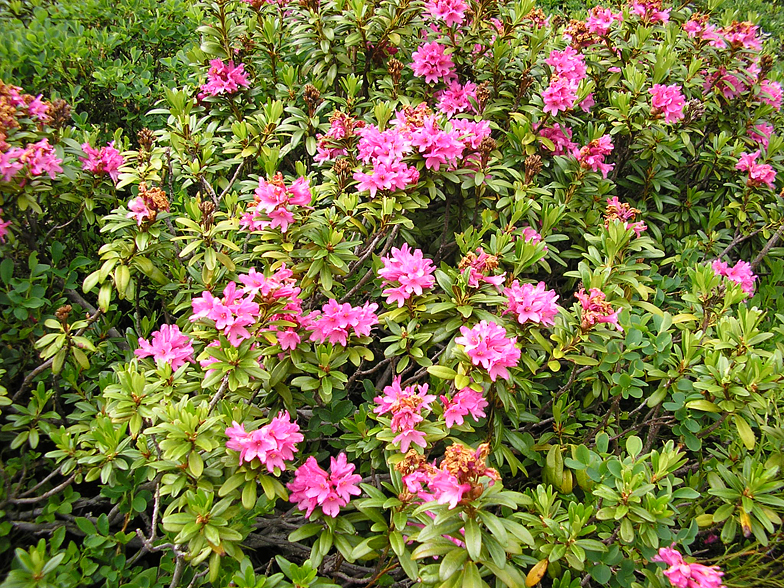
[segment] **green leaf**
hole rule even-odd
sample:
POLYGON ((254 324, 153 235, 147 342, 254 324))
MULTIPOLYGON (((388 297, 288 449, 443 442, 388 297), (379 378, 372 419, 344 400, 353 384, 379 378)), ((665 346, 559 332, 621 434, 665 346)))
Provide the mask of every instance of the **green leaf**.
POLYGON ((736 414, 734 417, 735 425, 741 440, 748 450, 751 451, 754 449, 756 441, 755 436, 753 431, 745 419, 740 415, 736 414))
POLYGON ((465 541, 468 554, 474 561, 479 560, 482 546, 481 531, 475 519, 469 518, 466 522, 464 530, 465 532, 465 541))
POLYGON ((428 373, 438 378, 446 380, 454 380, 458 373, 454 370, 445 366, 438 365, 434 365, 427 368, 428 373))
POLYGON ((450 578, 452 575, 462 567, 468 556, 467 552, 463 548, 455 547, 453 544, 453 549, 444 556, 439 567, 439 579, 443 582, 450 578))
POLYGON ((703 399, 690 401, 686 403, 686 408, 698 410, 705 412, 709 412, 716 413, 722 412, 720 407, 714 403, 703 399))

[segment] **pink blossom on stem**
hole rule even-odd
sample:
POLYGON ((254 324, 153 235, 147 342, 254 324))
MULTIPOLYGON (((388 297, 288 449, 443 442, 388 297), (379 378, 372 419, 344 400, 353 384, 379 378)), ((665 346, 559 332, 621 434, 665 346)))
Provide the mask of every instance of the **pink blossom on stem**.
POLYGON ((47 123, 52 119, 49 115, 49 105, 41 99, 42 95, 40 94, 32 99, 27 106, 29 116, 43 123, 47 123))
POLYGON ((422 45, 413 54, 413 66, 414 74, 418 77, 424 77, 427 83, 435 83, 440 79, 449 80, 454 77, 454 64, 450 55, 445 53, 445 46, 434 41, 422 45))
POLYGON ((778 82, 765 79, 760 84, 759 99, 763 102, 772 106, 778 111, 781 107, 782 101, 782 85, 778 82))
POLYGON ((444 416, 447 428, 451 428, 456 425, 462 425, 464 422, 464 417, 470 414, 472 418, 476 421, 486 416, 484 410, 488 405, 481 391, 477 391, 469 387, 465 387, 456 393, 452 399, 450 399, 443 395, 439 396, 444 408, 444 416))
POLYGON ((586 22, 589 32, 602 36, 607 35, 611 26, 614 21, 623 22, 623 14, 620 10, 618 13, 613 13, 611 9, 596 6, 592 9, 586 22))
POLYGON ((579 301, 582 307, 581 328, 585 331, 590 330, 596 323, 604 323, 612 325, 620 331, 623 330, 618 321, 618 316, 620 309, 613 310, 610 304, 605 301, 606 296, 602 291, 596 288, 591 288, 588 294, 582 287, 575 295, 579 301))
POLYGON ((684 118, 684 112, 685 100, 681 93, 680 86, 676 84, 665 86, 656 83, 649 91, 652 96, 652 102, 653 109, 652 114, 660 113, 664 113, 665 117, 665 122, 670 123, 675 122, 684 118))
POLYGON ((61 166, 62 160, 56 154, 54 147, 48 143, 48 139, 45 138, 37 142, 26 146, 23 153, 19 156, 19 161, 27 165, 28 169, 28 174, 33 177, 48 174, 52 180, 57 174, 63 171, 61 166))
POLYGON ((150 209, 144 197, 140 195, 134 198, 128 202, 128 207, 129 211, 126 215, 127 218, 135 218, 138 226, 140 226, 146 221, 148 221, 155 217, 156 211, 150 209))
MULTIPOLYGON (((0 217, 0 243, 6 243, 6 237, 8 233, 8 228, 11 224, 11 221, 4 221, 0 217)), ((0 215, 3 214, 2 208, 0 208, 0 215)))
POLYGON ((498 260, 497 256, 487 254, 480 246, 475 253, 470 252, 463 257, 460 262, 458 267, 461 272, 469 269, 468 282, 469 287, 478 288, 482 282, 488 283, 495 286, 499 289, 505 278, 505 273, 498 275, 489 275, 491 271, 495 270, 498 266, 498 260))
POLYGON ((347 505, 352 496, 360 495, 361 491, 357 485, 361 480, 361 476, 353 473, 356 465, 348 463, 345 453, 340 453, 337 458, 331 457, 330 474, 320 467, 313 456, 309 457, 304 464, 295 470, 295 479, 286 486, 291 490, 290 501, 296 503, 299 510, 306 511, 306 517, 310 517, 316 507, 321 506, 324 514, 333 518, 337 516, 341 508, 347 505))
POLYGON ((304 440, 297 423, 292 421, 288 411, 283 411, 260 429, 248 433, 244 430, 244 426, 234 422, 232 427, 226 429, 226 434, 229 438, 226 444, 227 448, 240 452, 239 463, 251 463, 256 457, 269 472, 274 472, 276 468, 280 470, 286 470, 286 461, 294 460, 294 455, 297 451, 296 444, 304 440))
POLYGON ((240 220, 240 226, 247 230, 254 231, 266 228, 280 228, 282 234, 286 232, 289 225, 294 222, 294 216, 289 207, 296 206, 306 206, 310 204, 312 196, 308 179, 303 177, 298 178, 289 186, 285 185, 282 175, 278 173, 269 181, 263 178, 259 178, 259 184, 254 193, 254 202, 248 206, 247 210, 240 220), (266 220, 265 216, 271 220, 266 220))
POLYGON ((382 286, 391 286, 383 291, 383 295, 387 296, 387 303, 397 302, 399 308, 414 294, 419 295, 423 294, 424 289, 432 288, 435 282, 433 274, 436 269, 431 260, 424 258, 422 250, 413 250, 405 243, 400 249, 394 247, 390 256, 383 256, 381 259, 383 266, 377 274, 383 279, 382 286))
POLYGON ((208 82, 200 87, 205 94, 212 96, 218 96, 224 94, 231 95, 235 93, 242 87, 249 87, 250 83, 247 78, 247 74, 244 69, 244 64, 240 64, 235 67, 234 62, 231 60, 226 63, 219 59, 214 59, 210 61, 210 68, 207 75, 208 82))
POLYGON ((658 553, 650 561, 663 563, 670 567, 662 572, 674 587, 679 588, 724 588, 722 581, 723 572, 716 566, 707 566, 696 563, 689 564, 684 561, 682 555, 675 549, 674 544, 670 547, 661 547, 658 553))
POLYGON ((115 183, 119 180, 119 168, 123 165, 124 160, 120 152, 114 146, 114 140, 106 146, 99 148, 93 148, 87 143, 82 143, 82 149, 88 157, 84 158, 79 158, 82 163, 82 169, 90 172, 96 175, 108 174, 115 183))
POLYGON ((577 87, 569 80, 556 75, 552 78, 549 87, 543 91, 542 96, 544 104, 543 112, 556 115, 560 112, 564 112, 573 108, 577 97, 577 87))
POLYGON ((189 337, 181 332, 177 325, 162 324, 159 331, 152 332, 151 342, 139 337, 138 342, 140 348, 134 351, 135 355, 141 358, 152 356, 155 360, 170 364, 174 371, 184 364, 193 360, 193 348, 189 337))
POLYGON ((0 176, 2 176, 2 181, 9 182, 24 168, 24 162, 20 160, 24 152, 24 149, 17 147, 13 147, 4 152, 0 152, 0 176))
POLYGON ((369 335, 373 325, 378 324, 378 318, 374 313, 378 308, 378 304, 367 302, 363 307, 353 307, 348 303, 340 304, 332 298, 323 306, 321 311, 314 311, 304 318, 303 322, 305 327, 311 331, 310 340, 320 343, 327 342, 346 346, 351 333, 349 329, 357 336, 365 336, 369 335))
POLYGON ((749 136, 752 140, 766 149, 768 148, 769 141, 775 129, 771 124, 764 122, 759 122, 749 131, 749 136))
POLYGON ((510 377, 507 367, 516 367, 521 355, 521 351, 516 345, 516 337, 507 338, 505 329, 496 323, 483 320, 471 329, 464 326, 460 328, 461 336, 455 339, 455 343, 463 346, 466 353, 474 365, 480 365, 487 370, 492 381, 496 381, 499 376, 507 381, 510 377))
POLYGON ((529 283, 520 284, 516 279, 510 287, 504 288, 504 294, 507 298, 507 308, 502 314, 514 314, 521 325, 529 321, 546 326, 554 325, 554 319, 560 309, 556 303, 559 297, 554 291, 546 289, 544 282, 540 282, 535 286, 529 283))
POLYGON ((735 168, 741 171, 748 171, 747 186, 760 186, 764 184, 773 190, 776 176, 776 172, 770 164, 757 164, 756 161, 760 155, 760 151, 758 150, 752 153, 741 153, 739 160, 735 168))
POLYGON ((575 155, 583 168, 601 172, 603 177, 606 178, 609 172, 614 168, 614 164, 606 164, 603 159, 612 152, 614 147, 612 143, 610 135, 604 135, 598 139, 591 141, 588 145, 581 148, 575 155))
POLYGON ((462 0, 428 0, 424 7, 428 14, 433 20, 442 21, 448 26, 458 25, 462 24, 465 18, 465 12, 469 6, 462 0))
POLYGON ((713 261, 712 268, 717 275, 725 277, 741 286, 742 291, 749 296, 753 296, 755 287, 754 283, 757 277, 752 271, 749 263, 744 261, 740 260, 733 267, 729 267, 728 264, 717 259, 713 261))
POLYGON ((424 433, 415 430, 416 425, 424 420, 422 410, 430 410, 430 404, 436 399, 435 395, 428 394, 428 385, 412 385, 401 389, 401 378, 398 376, 393 379, 392 384, 385 387, 383 391, 384 396, 377 396, 374 400, 377 405, 373 410, 374 413, 381 415, 389 413, 392 415, 391 426, 392 431, 398 433, 392 443, 401 443, 401 451, 406 452, 412 443, 422 447, 426 446, 424 433))
POLYGON ((411 142, 419 151, 425 159, 425 165, 427 169, 439 170, 441 165, 447 164, 454 165, 463 153, 464 146, 455 131, 449 132, 441 130, 437 125, 435 116, 431 116, 426 118, 422 127, 413 132, 411 142))
POLYGON ((471 100, 477 101, 476 89, 477 85, 469 81, 463 86, 455 79, 450 82, 447 89, 437 92, 434 97, 438 102, 438 109, 449 117, 461 112, 477 112, 471 100))
MULTIPOLYGON (((554 146, 554 150, 551 151, 553 155, 563 155, 571 152, 577 149, 578 145, 571 141, 572 135, 572 130, 555 122, 552 127, 547 127, 541 128, 538 132, 540 136, 550 140, 554 146)), ((544 145, 545 149, 551 150, 547 145, 544 145)))

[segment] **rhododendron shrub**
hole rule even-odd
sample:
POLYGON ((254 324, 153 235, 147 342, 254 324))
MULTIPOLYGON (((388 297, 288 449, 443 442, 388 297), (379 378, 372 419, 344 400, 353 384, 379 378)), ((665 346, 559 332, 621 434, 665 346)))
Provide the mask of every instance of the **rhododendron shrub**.
POLYGON ((584 18, 550 18, 527 0, 492 3, 456 0, 363 2, 222 1, 199 3, 201 44, 188 53, 190 83, 159 96, 160 130, 127 137, 69 127, 66 104, 13 86, 0 85, 0 359, 2 549, 12 585, 264 586, 543 586, 680 587, 780 584, 784 339, 781 82, 755 23, 713 19, 696 8, 653 0, 592 7, 584 18))

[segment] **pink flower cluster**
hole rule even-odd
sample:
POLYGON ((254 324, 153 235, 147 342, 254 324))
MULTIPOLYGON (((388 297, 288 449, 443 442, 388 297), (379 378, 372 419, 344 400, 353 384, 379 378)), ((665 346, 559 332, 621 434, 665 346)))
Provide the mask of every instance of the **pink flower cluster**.
POLYGON ((448 26, 461 25, 465 18, 465 11, 468 10, 468 5, 462 0, 428 0, 424 7, 430 17, 437 21, 442 21, 448 26))
POLYGON ((759 122, 749 131, 749 138, 756 143, 767 149, 769 144, 769 141, 775 129, 771 124, 764 122, 759 122))
POLYGON ((516 346, 516 337, 507 338, 505 329, 496 323, 483 320, 471 329, 464 326, 460 328, 461 336, 455 339, 455 343, 462 345, 474 365, 480 365, 487 370, 492 381, 496 381, 498 376, 506 380, 511 378, 507 368, 517 366, 522 351, 516 346))
POLYGON ((134 351, 136 356, 142 358, 151 356, 157 361, 170 364, 174 371, 186 363, 193 360, 193 350, 190 338, 181 332, 177 325, 162 324, 159 331, 152 332, 151 342, 139 337, 138 342, 140 348, 134 351))
POLYGON ((449 83, 447 89, 436 92, 434 97, 438 102, 438 109, 446 115, 450 117, 459 112, 477 112, 471 100, 477 101, 476 84, 469 81, 462 85, 455 79, 449 83))
POLYGON ((489 275, 491 271, 495 270, 498 266, 498 257, 488 254, 480 246, 474 254, 470 252, 463 257, 459 264, 458 269, 462 272, 468 269, 469 273, 468 278, 468 286, 474 288, 478 288, 482 282, 494 285, 499 289, 505 278, 505 272, 499 275, 489 275))
POLYGON ((240 452, 239 463, 250 463, 257 457, 270 474, 277 469, 282 470, 286 469, 285 461, 293 460, 297 451, 296 444, 304 440, 297 423, 292 421, 288 412, 284 411, 280 413, 266 425, 252 432, 246 432, 243 426, 233 420, 233 426, 224 430, 229 439, 226 444, 226 448, 240 452))
MULTIPOLYGON (((250 268, 248 275, 239 275, 238 279, 245 286, 243 290, 246 294, 254 296, 254 300, 259 303, 260 308, 269 323, 275 323, 279 321, 286 321, 299 326, 302 322, 302 302, 299 296, 301 289, 297 287, 292 271, 283 264, 269 276, 257 272, 254 268, 250 268), (275 308, 274 314, 269 313, 275 308)), ((278 343, 283 350, 292 350, 302 341, 294 327, 271 326, 266 330, 276 333, 278 343)))
POLYGON ((240 220, 240 226, 250 231, 257 231, 266 228, 279 228, 284 234, 294 221, 294 216, 289 206, 308 206, 312 199, 308 178, 301 177, 294 181, 290 186, 286 186, 279 172, 272 180, 268 181, 263 178, 259 178, 259 185, 255 191, 254 202, 250 204, 240 220))
POLYGON ((582 168, 589 169, 595 172, 600 171, 605 179, 609 172, 613 169, 615 164, 606 164, 603 159, 612 152, 614 147, 610 135, 604 135, 598 139, 592 141, 574 154, 582 168))
POLYGON ((676 84, 665 86, 656 83, 649 91, 652 96, 651 102, 653 107, 652 114, 664 113, 665 117, 665 122, 672 123, 684 118, 684 112, 685 100, 681 93, 681 87, 676 84))
POLYGON ((683 25, 683 29, 690 38, 694 38, 705 41, 711 46, 720 49, 727 47, 721 30, 714 25, 708 22, 710 15, 701 15, 695 14, 692 18, 683 25))
POLYGON ((429 385, 413 385, 401 388, 401 377, 396 375, 391 384, 383 389, 384 396, 378 396, 373 400, 379 405, 372 409, 374 413, 381 415, 388 413, 392 414, 391 425, 392 431, 399 434, 393 439, 393 443, 400 443, 401 451, 407 452, 412 443, 423 448, 426 447, 425 434, 420 431, 416 430, 416 425, 424 420, 422 410, 430 410, 430 404, 436 399, 435 395, 427 394, 429 385))
POLYGON ((333 518, 337 516, 341 508, 348 504, 352 497, 362 493, 357 485, 361 480, 361 476, 353 473, 355 469, 355 464, 349 464, 345 453, 340 453, 337 458, 331 457, 330 474, 323 470, 313 456, 309 457, 304 464, 295 470, 295 479, 286 486, 291 490, 290 501, 296 503, 299 510, 307 511, 305 517, 310 517, 316 507, 320 506, 324 514, 333 518))
POLYGON ((774 107, 777 111, 780 110, 782 103, 782 99, 783 93, 781 84, 778 82, 765 79, 760 82, 759 99, 763 102, 774 107))
POLYGON ((413 54, 413 62, 412 66, 414 73, 417 77, 424 77, 427 83, 434 83, 441 79, 448 81, 452 79, 455 75, 454 70, 454 64, 450 55, 445 53, 445 46, 436 41, 421 45, 413 54))
POLYGON ((679 588, 724 588, 722 581, 723 572, 716 566, 707 566, 696 563, 689 564, 684 561, 682 555, 673 546, 660 548, 658 553, 650 561, 664 563, 670 567, 662 572, 674 587, 679 588))
POLYGON ((608 228, 610 223, 616 221, 624 222, 624 228, 634 230, 636 237, 640 237, 641 233, 648 229, 643 221, 633 222, 640 210, 632 207, 627 203, 621 203, 617 197, 607 198, 607 206, 604 214, 605 224, 605 228, 608 228))
POLYGON ((663 24, 667 23, 669 21, 670 9, 661 9, 662 0, 649 0, 641 2, 632 2, 631 7, 631 12, 639 16, 645 21, 651 23, 655 23, 659 22, 663 24))
POLYGON ((571 110, 576 102, 578 85, 586 77, 587 71, 583 56, 572 47, 568 46, 562 51, 553 50, 545 61, 554 71, 548 87, 542 94, 544 105, 544 112, 555 115, 559 112, 571 110))
POLYGON ((469 387, 465 387, 456 393, 452 399, 450 399, 443 395, 439 396, 444 408, 444 416, 447 428, 451 428, 456 425, 462 425, 466 416, 470 414, 472 418, 476 421, 486 416, 484 409, 489 405, 482 393, 469 387))
POLYGON ((192 307, 194 314, 189 318, 193 322, 205 318, 213 321, 217 330, 222 331, 232 345, 237 346, 243 341, 251 338, 252 336, 247 327, 256 323, 259 313, 259 304, 254 301, 255 294, 244 289, 238 290, 236 283, 232 281, 224 289, 222 298, 215 297, 208 291, 204 291, 201 296, 192 298, 192 307))
POLYGON ((26 167, 26 176, 31 177, 36 177, 47 173, 52 180, 63 170, 60 164, 64 161, 57 156, 54 147, 48 143, 48 139, 44 138, 35 143, 29 144, 23 148, 13 147, 4 152, 0 152, 0 174, 3 182, 9 182, 15 177, 26 167))
POLYGON ((749 296, 753 296, 755 287, 754 283, 757 277, 752 271, 749 263, 741 260, 736 263, 734 267, 729 267, 728 264, 717 259, 713 261, 712 268, 717 275, 725 277, 731 281, 740 285, 743 292, 749 296))
POLYGON ((596 288, 591 288, 587 295, 582 287, 575 295, 582 305, 581 328, 585 331, 589 331, 596 323, 604 323, 614 325, 619 331, 623 330, 618 321, 618 316, 620 309, 613 310, 610 304, 605 301, 606 296, 602 291, 596 288))
POLYGON ((741 153, 739 160, 735 168, 741 171, 748 171, 747 186, 759 186, 764 184, 773 190, 776 176, 776 172, 770 164, 757 164, 756 161, 760 155, 760 151, 758 150, 752 153, 741 153))
POLYGON ((336 300, 331 299, 323 306, 321 311, 314 311, 302 318, 302 323, 305 328, 311 331, 310 340, 320 343, 327 341, 332 344, 338 344, 345 347, 352 331, 358 337, 370 335, 372 327, 378 323, 378 317, 373 313, 379 308, 376 303, 367 302, 361 307, 353 307, 348 303, 339 304, 336 300))
POLYGON ((409 166, 402 161, 403 156, 411 151, 412 146, 410 130, 405 126, 399 126, 382 132, 373 125, 368 125, 356 130, 360 138, 357 148, 360 161, 372 165, 372 169, 367 173, 358 171, 353 174, 353 178, 358 182, 357 191, 369 191, 371 198, 375 197, 378 190, 401 190, 419 181, 419 172, 415 167, 409 166))
POLYGON ((319 163, 335 159, 338 157, 348 155, 347 147, 352 144, 355 138, 355 131, 365 126, 364 121, 357 121, 348 115, 339 111, 335 111, 330 118, 330 127, 326 134, 318 134, 317 153, 313 160, 319 163))
POLYGON ((504 294, 507 298, 507 308, 502 314, 514 314, 521 325, 529 321, 546 326, 552 326, 559 309, 556 303, 559 297, 554 291, 546 289, 544 282, 540 282, 536 285, 526 283, 522 285, 515 279, 510 287, 504 288, 504 294))
POLYGON ((106 146, 99 149, 91 147, 88 143, 82 143, 82 149, 88 157, 84 158, 79 158, 82 163, 82 169, 90 172, 96 175, 101 175, 108 174, 112 180, 116 183, 119 177, 119 168, 123 165, 124 160, 120 152, 114 146, 114 140, 106 146))
POLYGON ((407 501, 415 497, 426 502, 435 500, 440 504, 448 504, 450 509, 454 509, 458 504, 471 501, 481 496, 484 490, 483 478, 489 478, 489 485, 493 485, 501 477, 495 469, 486 466, 486 461, 489 454, 489 444, 483 443, 475 450, 458 443, 454 443, 446 449, 444 457, 439 467, 427 462, 425 458, 412 450, 395 467, 401 474, 406 489, 401 495, 401 499, 407 501))
POLYGON ((427 169, 439 170, 442 164, 456 165, 457 161, 463 154, 465 146, 459 137, 458 132, 454 130, 450 132, 444 131, 439 127, 435 116, 429 116, 425 118, 423 126, 413 131, 411 142, 419 151, 425 159, 425 165, 427 169))
MULTIPOLYGON (((6 243, 6 237, 8 233, 8 228, 11 224, 11 221, 4 221, 0 217, 0 243, 6 243)), ((3 214, 2 208, 0 208, 0 215, 3 214)))
POLYGON ((392 254, 381 258, 383 265, 378 274, 383 280, 382 286, 390 286, 381 293, 386 296, 388 305, 396 301, 400 308, 413 294, 422 295, 424 290, 432 287, 436 281, 433 275, 436 269, 431 260, 424 258, 422 250, 413 250, 405 243, 400 249, 392 247, 392 254))
MULTIPOLYGON (((521 229, 520 239, 521 237, 525 243, 530 243, 535 245, 541 242, 542 238, 541 234, 531 227, 527 226, 521 229)), ((547 251, 547 247, 545 245, 544 250, 547 251)))
POLYGON ((602 36, 607 35, 611 26, 614 21, 623 22, 623 14, 620 10, 618 13, 613 13, 611 9, 597 6, 591 9, 589 16, 585 23, 590 32, 602 36))
POLYGON ((247 88, 250 84, 247 78, 247 74, 242 63, 235 67, 234 63, 231 59, 226 63, 219 59, 214 59, 210 61, 210 68, 207 75, 207 83, 200 87, 204 95, 217 96, 224 94, 230 95, 235 94, 242 87, 247 88))
MULTIPOLYGON (((548 139, 552 142, 554 146, 553 155, 563 155, 578 151, 578 147, 577 143, 572 142, 572 132, 569 128, 558 123, 554 123, 552 127, 547 127, 541 128, 538 132, 541 137, 548 139)), ((549 150, 549 147, 544 147, 549 150)))

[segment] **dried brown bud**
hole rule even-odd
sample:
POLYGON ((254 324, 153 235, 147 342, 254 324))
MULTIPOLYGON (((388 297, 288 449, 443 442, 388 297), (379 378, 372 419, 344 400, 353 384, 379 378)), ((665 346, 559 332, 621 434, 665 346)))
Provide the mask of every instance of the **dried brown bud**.
POLYGON ((531 182, 541 171, 543 166, 541 157, 538 155, 529 155, 525 160, 525 183, 527 184, 531 182))
POLYGON ((50 125, 55 129, 60 129, 64 127, 71 118, 71 107, 64 99, 57 98, 50 103, 49 110, 49 114, 51 118, 50 125))
POLYGON ((495 140, 491 137, 485 137, 480 143, 479 147, 479 151, 483 159, 486 160, 489 156, 491 152, 497 148, 497 144, 495 140))
POLYGON ((476 90, 477 101, 481 111, 484 109, 491 95, 490 84, 487 80, 478 86, 476 90))
POLYGON ((688 123, 701 118, 704 114, 706 109, 705 104, 701 101, 697 99, 693 99, 688 102, 685 109, 685 118, 684 122, 688 123))
POLYGON ((773 65, 774 60, 772 55, 768 54, 763 54, 760 60, 760 79, 764 79, 771 70, 773 65))
POLYGON ((56 318, 62 323, 66 322, 72 310, 72 305, 65 305, 58 308, 55 313, 56 318))
POLYGON ((564 32, 567 35, 571 36, 571 45, 574 49, 578 50, 582 48, 587 47, 599 41, 599 38, 588 30, 586 23, 584 21, 571 19, 564 32))
POLYGON ((212 226, 214 221, 214 215, 215 207, 214 203, 208 200, 204 200, 199 202, 198 206, 201 213, 202 214, 201 223, 205 230, 209 230, 212 226))
POLYGON ((153 144, 155 140, 155 136, 153 132, 149 129, 145 127, 137 133, 137 138, 140 148, 148 152, 151 151, 153 144))
POLYGON ((310 110, 312 111, 322 101, 320 92, 316 87, 310 84, 306 84, 304 88, 304 99, 310 110))
POLYGON ((392 79, 395 89, 399 85, 401 77, 401 73, 403 69, 403 63, 395 58, 390 58, 387 63, 387 68, 390 75, 392 79))
POLYGON ((517 91, 517 97, 520 101, 525 95, 528 90, 532 85, 534 81, 532 76, 526 71, 523 74, 520 79, 517 91))
POLYGON ((348 159, 344 158, 336 160, 333 166, 333 171, 336 175, 340 189, 343 190, 348 182, 348 181, 351 176, 351 171, 352 167, 348 159))

